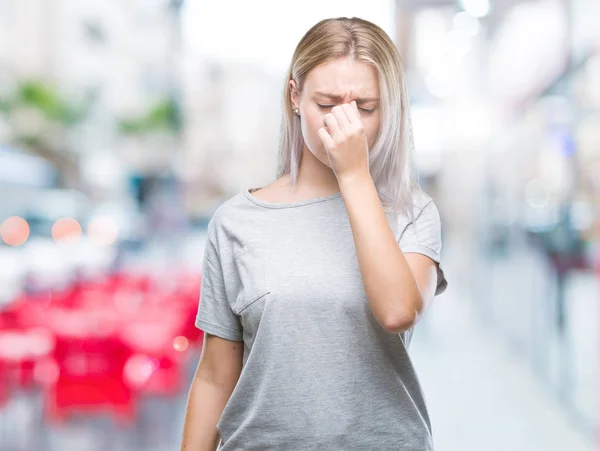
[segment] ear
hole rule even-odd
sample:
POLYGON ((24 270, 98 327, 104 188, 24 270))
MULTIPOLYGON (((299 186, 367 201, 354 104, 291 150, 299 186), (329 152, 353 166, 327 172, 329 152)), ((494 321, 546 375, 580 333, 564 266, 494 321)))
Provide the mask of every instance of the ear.
POLYGON ((290 97, 291 102, 293 107, 295 108, 299 108, 299 96, 296 81, 292 79, 292 80, 289 81, 290 97))

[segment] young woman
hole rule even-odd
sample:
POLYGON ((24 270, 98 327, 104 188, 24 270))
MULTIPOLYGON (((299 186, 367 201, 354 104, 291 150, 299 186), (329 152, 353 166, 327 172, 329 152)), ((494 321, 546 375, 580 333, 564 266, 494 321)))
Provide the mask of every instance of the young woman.
POLYGON ((413 171, 411 130, 405 81, 400 57, 391 39, 375 24, 356 18, 339 18, 320 21, 307 32, 295 49, 284 92, 278 178, 268 186, 243 190, 219 207, 209 224, 196 326, 206 332, 203 352, 189 392, 181 450, 234 450, 389 450, 424 451, 433 449, 429 416, 415 371, 406 350, 413 330, 433 298, 448 286, 440 265, 441 235, 440 216, 432 199, 420 190, 413 171))

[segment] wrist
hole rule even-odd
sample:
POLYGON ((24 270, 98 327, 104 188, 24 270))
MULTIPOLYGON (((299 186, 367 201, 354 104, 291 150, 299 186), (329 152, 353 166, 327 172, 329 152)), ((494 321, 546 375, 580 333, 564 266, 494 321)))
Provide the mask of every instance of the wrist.
POLYGON ((340 175, 338 178, 338 182, 341 191, 350 186, 354 187, 354 186, 373 182, 368 169, 364 170, 356 171, 340 175))

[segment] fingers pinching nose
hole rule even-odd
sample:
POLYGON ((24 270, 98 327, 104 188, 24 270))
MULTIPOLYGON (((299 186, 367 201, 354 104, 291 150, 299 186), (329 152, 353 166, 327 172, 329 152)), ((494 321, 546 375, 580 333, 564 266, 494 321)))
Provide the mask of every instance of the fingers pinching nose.
POLYGON ((322 117, 323 123, 323 129, 328 133, 332 132, 331 131, 330 128, 327 123, 327 115, 326 115, 322 117))

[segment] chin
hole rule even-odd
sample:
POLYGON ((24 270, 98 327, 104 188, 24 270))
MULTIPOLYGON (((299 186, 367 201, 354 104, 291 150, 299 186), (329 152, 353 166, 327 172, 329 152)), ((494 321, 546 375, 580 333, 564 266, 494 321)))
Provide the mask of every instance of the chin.
POLYGON ((315 151, 309 147, 307 147, 310 152, 313 156, 315 158, 328 167, 331 168, 327 154, 326 150, 321 146, 319 146, 317 150, 318 151, 315 151))
POLYGON ((329 161, 329 159, 325 151, 323 149, 323 153, 319 156, 317 157, 322 164, 323 162, 323 164, 331 169, 331 165, 329 161))

